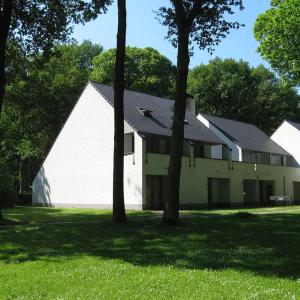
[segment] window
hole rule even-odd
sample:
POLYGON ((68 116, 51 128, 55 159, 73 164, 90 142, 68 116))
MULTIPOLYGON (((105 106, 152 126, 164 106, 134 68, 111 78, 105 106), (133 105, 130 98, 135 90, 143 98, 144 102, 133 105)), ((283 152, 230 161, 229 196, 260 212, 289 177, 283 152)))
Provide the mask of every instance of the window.
POLYGON ((273 165, 283 165, 283 157, 281 155, 271 154, 270 157, 270 164, 273 165))
POLYGON ((134 152, 134 133, 128 133, 124 135, 124 155, 126 155, 133 154, 134 152))
POLYGON ((162 137, 152 136, 148 136, 146 139, 146 152, 149 153, 168 154, 170 151, 170 143, 169 139, 162 137))
POLYGON ((222 146, 222 159, 225 160, 230 160, 231 158, 232 153, 231 151, 227 146, 223 145, 222 146))
POLYGON ((256 157, 256 153, 255 152, 243 150, 243 160, 244 162, 257 163, 256 157))
POLYGON ((140 113, 146 117, 151 117, 152 115, 153 110, 152 112, 151 110, 139 107, 137 108, 140 113))
POLYGON ((247 150, 243 150, 243 161, 246 162, 262 164, 270 164, 270 154, 265 152, 256 152, 247 150))
POLYGON ((256 159, 257 163, 262 164, 270 164, 270 157, 269 153, 266 153, 262 152, 260 153, 256 153, 256 159))
POLYGON ((194 157, 199 158, 204 158, 204 145, 199 143, 195 143, 194 148, 194 157))

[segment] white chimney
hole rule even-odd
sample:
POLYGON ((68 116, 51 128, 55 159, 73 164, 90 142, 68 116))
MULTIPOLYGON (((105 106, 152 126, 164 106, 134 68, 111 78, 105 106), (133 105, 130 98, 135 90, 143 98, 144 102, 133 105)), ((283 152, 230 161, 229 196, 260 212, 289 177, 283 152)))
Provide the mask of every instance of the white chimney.
POLYGON ((194 96, 193 96, 189 94, 187 94, 186 105, 186 111, 188 111, 195 115, 196 115, 196 106, 194 96))

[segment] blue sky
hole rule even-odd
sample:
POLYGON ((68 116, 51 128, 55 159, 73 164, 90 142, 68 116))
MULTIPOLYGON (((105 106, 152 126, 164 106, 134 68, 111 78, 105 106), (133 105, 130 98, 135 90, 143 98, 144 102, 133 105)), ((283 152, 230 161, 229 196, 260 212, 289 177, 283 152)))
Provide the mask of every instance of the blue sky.
MULTIPOLYGON (((251 65, 256 66, 261 63, 267 66, 267 64, 256 51, 258 45, 253 36, 253 27, 256 17, 262 12, 266 11, 270 6, 270 0, 244 0, 245 11, 237 11, 233 18, 238 21, 245 24, 245 27, 238 30, 233 30, 229 36, 217 47, 213 55, 209 55, 207 52, 199 50, 195 47, 194 55, 191 59, 191 68, 201 63, 206 63, 211 59, 217 56, 223 58, 228 58, 243 59, 250 62, 251 65)), ((169 41, 165 40, 166 28, 161 25, 155 17, 155 13, 153 11, 157 10, 160 6, 168 5, 169 0, 154 0, 150 1, 144 0, 127 0, 127 44, 131 46, 144 47, 150 46, 155 48, 174 62, 176 62, 176 49, 170 45, 169 41)), ((96 20, 85 25, 77 25, 74 29, 74 38, 80 42, 87 39, 99 44, 103 45, 105 49, 114 48, 116 44, 117 14, 116 4, 109 8, 107 14, 99 16, 96 20)))

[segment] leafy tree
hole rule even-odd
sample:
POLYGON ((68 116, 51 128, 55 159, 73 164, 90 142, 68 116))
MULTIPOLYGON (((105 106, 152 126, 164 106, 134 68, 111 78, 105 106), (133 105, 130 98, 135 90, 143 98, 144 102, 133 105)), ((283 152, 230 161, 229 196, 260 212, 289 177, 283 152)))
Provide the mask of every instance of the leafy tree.
POLYGON ((188 82, 189 92, 196 97, 196 105, 197 111, 208 113, 213 115, 222 116, 230 118, 235 118, 244 119, 248 117, 250 112, 248 108, 253 108, 253 103, 255 96, 255 82, 251 75, 251 69, 247 62, 241 61, 237 62, 232 59, 226 59, 223 61, 217 57, 207 65, 201 64, 190 71, 188 82))
POLYGON ((114 158, 113 181, 113 221, 119 223, 123 223, 127 220, 125 211, 124 194, 124 183, 123 185, 124 177, 124 68, 125 62, 126 40, 126 0, 118 0, 118 22, 117 43, 115 63, 114 96, 114 158))
POLYGON ((261 54, 282 77, 287 81, 293 84, 300 85, 300 21, 300 5, 299 0, 271 0, 271 8, 264 13, 260 14, 257 19, 254 28, 255 37, 260 43, 258 50, 261 54))
POLYGON ((172 127, 171 150, 168 177, 168 194, 164 209, 163 219, 165 223, 172 224, 176 224, 180 222, 179 215, 179 196, 180 182, 181 164, 184 133, 184 124, 186 105, 186 98, 188 71, 190 59, 189 45, 194 41, 200 49, 208 49, 208 51, 213 51, 214 46, 218 45, 221 41, 229 32, 233 28, 239 28, 240 24, 236 22, 227 21, 224 17, 234 13, 233 9, 236 7, 243 9, 242 0, 213 0, 200 1, 196 0, 170 0, 171 6, 160 8, 159 14, 162 24, 168 27, 168 37, 172 44, 178 48, 177 63, 176 94, 174 108, 174 115, 172 127))
POLYGON ((89 77, 92 70, 92 59, 101 53, 102 47, 86 41, 79 45, 73 44, 55 46, 46 58, 40 54, 29 57, 22 56, 22 50, 15 47, 13 52, 19 55, 8 55, 8 82, 2 116, 0 122, 0 141, 1 139, 0 155, 9 167, 9 172, 19 181, 19 192, 28 192, 34 175, 60 130, 79 96, 89 77), (20 69, 19 65, 25 68, 20 69))
POLYGON ((5 80, 5 52, 8 38, 17 42, 22 45, 24 50, 49 50, 51 47, 59 42, 67 41, 72 28, 72 24, 77 23, 82 23, 96 18, 99 13, 106 11, 107 6, 111 4, 112 0, 93 0, 89 1, 77 0, 70 1, 66 0, 51 1, 53 0, 25 0, 21 1, 3 0, 0 3, 0 114, 1 112, 4 94, 5 80))
MULTIPOLYGON (((144 48, 126 47, 125 68, 124 80, 125 82, 125 88, 167 98, 171 97, 175 94, 173 88, 175 82, 176 70, 171 61, 156 50, 150 47, 144 48)), ((116 49, 110 49, 102 53, 94 59, 94 69, 91 76, 92 80, 98 81, 112 86, 114 82, 114 68, 116 52, 116 49)))
POLYGON ((283 119, 297 120, 299 116, 299 111, 298 106, 300 98, 297 94, 296 90, 285 86, 276 77, 273 73, 261 65, 256 68, 250 67, 248 63, 244 61, 236 61, 232 59, 226 59, 222 60, 217 57, 206 65, 202 64, 191 70, 188 81, 189 93, 195 96, 196 100, 197 111, 227 118, 253 123, 259 127, 265 132, 270 133, 281 123, 283 119))
POLYGON ((251 74, 256 83, 255 93, 256 93, 255 103, 252 116, 248 116, 245 120, 251 123, 254 123, 264 131, 269 134, 273 133, 275 129, 279 126, 281 122, 285 119, 298 122, 300 121, 300 97, 297 92, 297 90, 286 85, 280 80, 270 71, 261 65, 251 70, 251 74))

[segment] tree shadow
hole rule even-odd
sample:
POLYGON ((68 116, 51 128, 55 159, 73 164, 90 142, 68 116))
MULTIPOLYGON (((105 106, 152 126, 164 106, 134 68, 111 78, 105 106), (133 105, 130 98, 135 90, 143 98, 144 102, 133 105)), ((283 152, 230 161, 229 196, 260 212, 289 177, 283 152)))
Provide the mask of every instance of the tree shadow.
MULTIPOLYGON (((241 218, 237 215, 222 215, 205 214, 186 218, 183 226, 174 228, 160 225, 160 218, 142 218, 134 215, 130 216, 128 224, 119 225, 111 223, 111 214, 107 213, 102 215, 98 215, 99 223, 86 223, 60 224, 38 223, 27 226, 20 226, 8 228, 0 231, 0 260, 9 263, 19 263, 38 260, 57 262, 85 255, 108 259, 118 259, 138 266, 171 266, 181 269, 200 269, 221 270, 229 268, 257 273, 266 276, 271 276, 299 278, 300 274, 300 220, 298 214, 283 214, 261 215, 254 218, 241 218)), ((82 218, 89 220, 91 215, 82 213, 82 218)), ((64 220, 68 221, 67 215, 64 220)))

